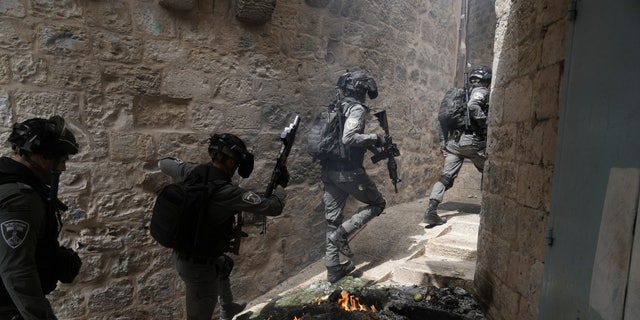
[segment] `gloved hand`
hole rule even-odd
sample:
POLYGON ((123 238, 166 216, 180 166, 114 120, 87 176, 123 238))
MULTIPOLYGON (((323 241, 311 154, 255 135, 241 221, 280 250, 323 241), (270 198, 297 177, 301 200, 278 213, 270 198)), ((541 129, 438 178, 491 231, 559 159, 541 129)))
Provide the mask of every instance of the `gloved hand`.
POLYGON ((57 249, 56 257, 56 261, 55 265, 56 275, 59 281, 63 283, 71 283, 79 273, 82 263, 82 262, 78 254, 71 249, 61 246, 57 249))
POLYGON ((288 170, 286 166, 282 166, 280 170, 280 174, 278 179, 276 182, 276 184, 281 186, 284 188, 286 188, 289 182, 290 176, 288 170))
POLYGON ((440 150, 444 157, 446 157, 447 156, 446 143, 447 142, 443 141, 440 146, 440 150))
POLYGON ((375 147, 379 148, 383 146, 385 142, 384 138, 382 136, 378 135, 377 136, 377 140, 375 144, 375 147))

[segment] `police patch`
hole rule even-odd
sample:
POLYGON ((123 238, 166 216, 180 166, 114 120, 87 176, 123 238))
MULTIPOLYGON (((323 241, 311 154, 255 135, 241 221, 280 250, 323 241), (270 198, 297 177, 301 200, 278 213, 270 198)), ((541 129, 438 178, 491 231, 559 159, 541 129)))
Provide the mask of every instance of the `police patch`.
POLYGON ((261 199, 259 195, 252 191, 248 191, 243 194, 242 199, 245 202, 251 204, 259 204, 261 203, 261 199))
POLYGON ((359 122, 358 119, 352 118, 348 118, 345 123, 345 128, 347 128, 348 129, 344 131, 352 130, 350 129, 356 128, 359 126, 359 122))
POLYGON ((9 220, 0 224, 2 235, 5 241, 10 247, 15 249, 23 243, 28 233, 29 228, 29 224, 21 220, 9 220))

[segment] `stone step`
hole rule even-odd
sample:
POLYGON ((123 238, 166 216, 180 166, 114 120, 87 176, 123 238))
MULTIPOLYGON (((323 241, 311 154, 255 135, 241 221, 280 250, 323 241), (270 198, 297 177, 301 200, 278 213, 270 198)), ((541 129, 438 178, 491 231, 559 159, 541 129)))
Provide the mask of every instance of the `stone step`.
POLYGON ((477 259, 477 247, 478 225, 474 221, 466 222, 461 220, 451 221, 451 223, 445 227, 435 237, 429 240, 425 246, 425 251, 424 255, 429 256, 440 256, 449 258, 449 259, 470 261, 477 259))
POLYGON ((445 257, 425 257, 418 258, 405 262, 393 271, 388 281, 401 284, 431 285, 436 287, 459 286, 469 291, 473 291, 473 280, 475 272, 475 261, 468 261, 452 260, 445 257))

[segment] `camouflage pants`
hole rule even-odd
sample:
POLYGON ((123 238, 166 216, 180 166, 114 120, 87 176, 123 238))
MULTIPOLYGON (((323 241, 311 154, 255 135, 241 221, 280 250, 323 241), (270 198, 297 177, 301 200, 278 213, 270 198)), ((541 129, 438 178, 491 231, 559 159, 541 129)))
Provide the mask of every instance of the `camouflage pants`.
POLYGON ((441 173, 441 178, 433 185, 431 193, 429 197, 430 200, 436 200, 440 203, 443 199, 445 193, 452 185, 460 170, 465 159, 470 159, 476 168, 482 173, 486 159, 485 148, 486 150, 486 141, 483 139, 474 135, 467 134, 463 134, 460 138, 458 142, 451 140, 447 143, 446 148, 447 153, 441 173))
MULTIPOLYGON (((375 217, 382 213, 386 205, 386 202, 374 183, 363 168, 346 171, 323 170, 322 175, 322 179, 324 186, 323 202, 325 210, 325 217, 327 224, 327 237, 341 226, 350 234, 356 231, 362 227, 375 217), (344 215, 343 210, 349 195, 366 205, 359 208, 348 220, 344 221, 344 215)), ((325 255, 327 267, 334 266, 340 264, 338 248, 326 239, 326 251, 325 255)))

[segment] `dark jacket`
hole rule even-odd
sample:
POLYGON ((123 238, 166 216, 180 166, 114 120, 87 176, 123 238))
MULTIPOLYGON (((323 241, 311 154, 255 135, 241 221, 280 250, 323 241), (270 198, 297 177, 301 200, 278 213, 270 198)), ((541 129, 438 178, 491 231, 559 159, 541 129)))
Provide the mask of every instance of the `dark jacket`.
POLYGON ((0 227, 2 235, 0 242, 0 275, 3 285, 0 289, 0 306, 15 305, 25 319, 56 319, 50 304, 45 295, 54 290, 57 282, 55 271, 55 265, 56 253, 60 246, 57 239, 58 235, 58 221, 55 213, 49 209, 47 199, 49 187, 41 182, 27 167, 9 157, 1 157, 0 162, 0 227))
POLYGON ((212 194, 207 208, 208 212, 202 222, 202 236, 198 241, 207 245, 208 251, 204 256, 218 256, 227 251, 228 240, 233 232, 234 215, 246 212, 268 216, 276 216, 282 213, 285 203, 285 191, 281 188, 276 188, 271 197, 264 197, 254 192, 232 184, 230 175, 210 164, 199 164, 184 162, 171 158, 160 159, 159 166, 162 171, 171 177, 175 182, 187 179, 200 179, 208 174, 208 180, 219 186, 212 194))

